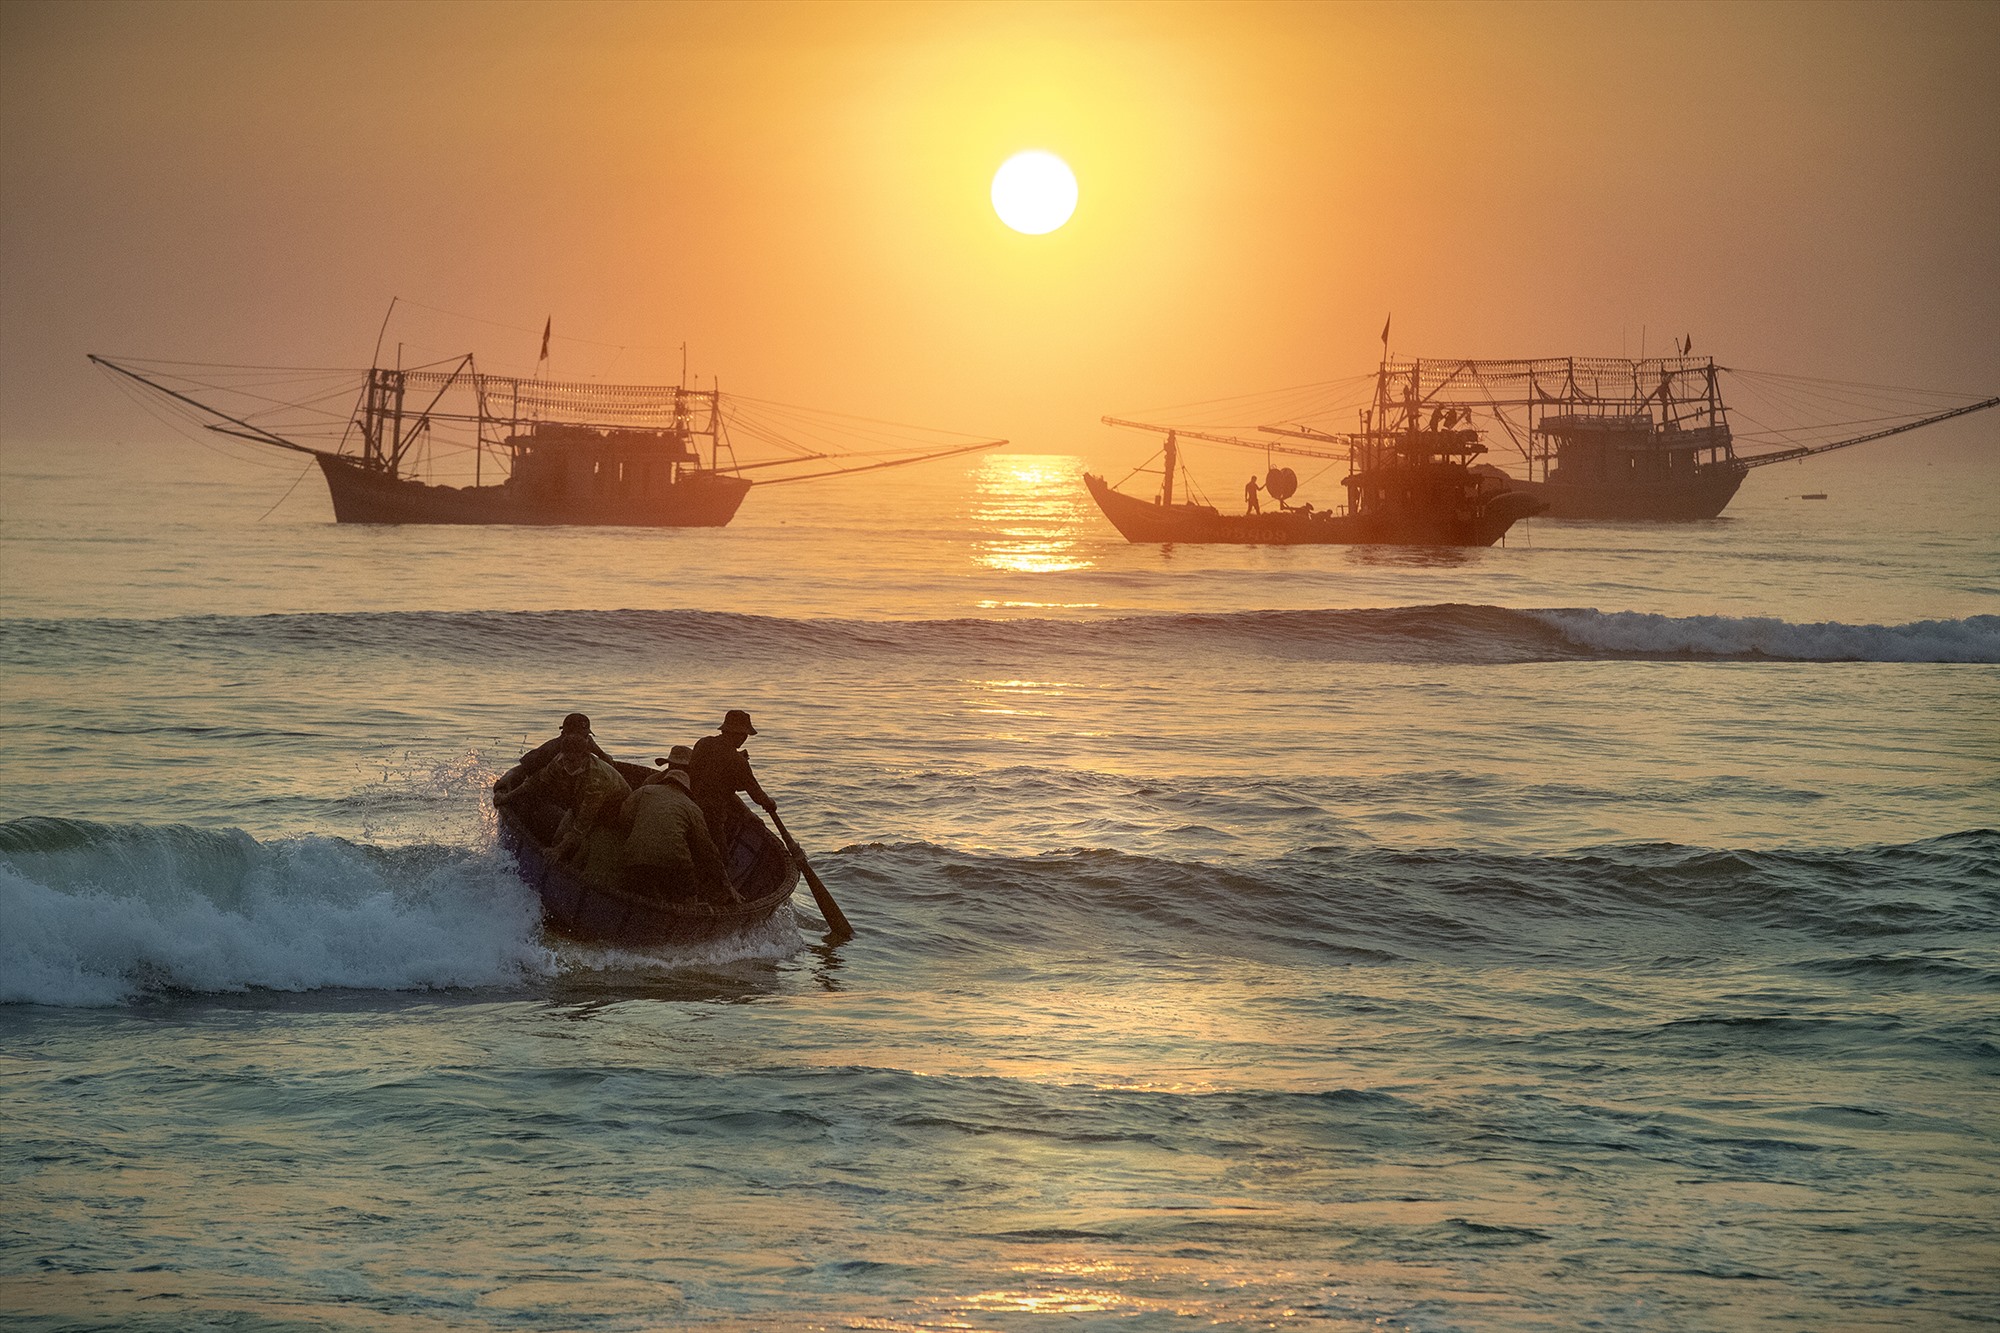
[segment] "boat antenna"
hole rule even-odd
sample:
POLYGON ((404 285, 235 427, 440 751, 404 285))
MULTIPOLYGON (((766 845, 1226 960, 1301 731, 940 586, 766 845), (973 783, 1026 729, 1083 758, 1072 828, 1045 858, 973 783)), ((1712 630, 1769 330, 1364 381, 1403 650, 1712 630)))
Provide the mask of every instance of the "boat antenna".
POLYGON ((382 344, 385 337, 387 328, 399 298, 393 296, 385 314, 371 358, 371 367, 379 364, 379 356, 382 344))

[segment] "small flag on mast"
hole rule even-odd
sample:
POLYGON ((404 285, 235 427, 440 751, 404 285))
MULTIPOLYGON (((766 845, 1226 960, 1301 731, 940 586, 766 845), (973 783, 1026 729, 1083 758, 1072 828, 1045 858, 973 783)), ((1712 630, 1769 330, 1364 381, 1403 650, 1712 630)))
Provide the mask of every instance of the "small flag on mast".
POLYGON ((1392 314, 1385 318, 1385 323, 1381 335, 1381 340, 1386 351, 1389 339, 1390 325, 1392 318, 1392 314))
POLYGON ((548 361, 550 353, 550 339, 552 327, 552 315, 545 321, 545 328, 542 337, 540 352, 537 363, 548 361))

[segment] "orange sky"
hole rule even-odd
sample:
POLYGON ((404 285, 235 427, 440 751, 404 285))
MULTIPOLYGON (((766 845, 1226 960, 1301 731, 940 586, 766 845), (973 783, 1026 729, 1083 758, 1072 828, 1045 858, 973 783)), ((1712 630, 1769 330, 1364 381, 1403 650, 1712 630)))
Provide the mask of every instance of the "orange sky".
MULTIPOLYGON (((1119 457, 1137 444, 1095 424, 1097 416, 1344 376, 1372 368, 1384 312, 1395 311, 1394 350, 1408 355, 1614 355, 1692 332, 1697 350, 1751 368, 1990 393, 2000 375, 2000 5, 1811 6, 293 5, 37 4, 14 0, 0 24, 0 436, 9 442, 159 435, 83 363, 84 351, 264 364, 364 365, 391 296, 534 331, 553 315, 562 376, 673 380, 685 339, 696 372, 760 397, 1010 438, 1021 448, 1119 457), (1021 147, 1045 147, 1071 162, 1083 191, 1074 221, 1043 238, 1008 232, 986 200, 991 172, 1021 147)), ((530 366, 537 335, 406 311, 393 331, 414 358, 475 349, 494 371, 530 366)))

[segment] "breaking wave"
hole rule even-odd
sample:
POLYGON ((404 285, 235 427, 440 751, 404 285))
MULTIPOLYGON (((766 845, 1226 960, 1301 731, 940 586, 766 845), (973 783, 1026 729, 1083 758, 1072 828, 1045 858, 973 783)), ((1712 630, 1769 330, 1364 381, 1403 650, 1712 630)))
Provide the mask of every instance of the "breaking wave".
POLYGON ((71 819, 25 818, 0 824, 0 1002, 96 1007, 167 995, 338 989, 416 991, 510 987, 544 979, 636 978, 794 953, 802 942, 790 914, 783 912, 755 933, 705 946, 637 953, 550 939, 540 929, 540 905, 501 851, 431 845, 382 849, 338 838, 309 836, 261 841, 239 830, 104 824, 71 819))
POLYGON ((1681 616, 1589 609, 1513 609, 1485 605, 1443 604, 1392 608, 1135 615, 1094 619, 982 618, 903 620, 774 617, 686 610, 523 612, 402 612, 171 618, 159 620, 19 620, 0 622, 0 664, 31 666, 54 657, 103 663, 171 651, 201 657, 240 652, 247 645, 279 656, 339 649, 403 658, 541 658, 552 648, 651 662, 810 653, 829 660, 869 660, 884 656, 1035 652, 1089 655, 1211 650, 1254 658, 1478 664, 1601 659, 2000 664, 2000 615, 1889 625, 1791 622, 1767 617, 1681 616))
MULTIPOLYGON (((1739 851, 1652 844, 1585 849, 1561 855, 1318 847, 1243 862, 1201 861, 1088 849, 995 856, 918 843, 854 845, 817 859, 865 936, 852 948, 928 966, 1014 950, 1168 950, 1314 957, 1329 963, 1392 964, 1406 960, 1561 964, 1729 953, 1750 932, 1785 941, 1804 970, 1876 981, 1922 977, 1953 986, 2000 990, 2000 832, 1980 830, 1912 843, 1842 850, 1739 851)), ((383 849, 320 836, 259 841, 242 832, 33 818, 0 823, 0 1002, 95 1007, 166 995, 341 989, 403 991, 622 981, 742 960, 788 958, 805 942, 786 912, 757 934, 672 956, 559 944, 541 934, 536 900, 496 850, 425 846, 383 849)))

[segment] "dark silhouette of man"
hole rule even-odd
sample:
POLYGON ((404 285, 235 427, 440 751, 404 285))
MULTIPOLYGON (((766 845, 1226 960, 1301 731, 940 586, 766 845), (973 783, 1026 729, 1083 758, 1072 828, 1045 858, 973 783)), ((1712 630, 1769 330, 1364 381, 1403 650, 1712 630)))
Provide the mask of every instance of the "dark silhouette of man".
POLYGON ((667 768, 646 781, 624 801, 621 817, 631 828, 620 852, 619 884, 630 892, 673 899, 742 900, 728 879, 721 857, 707 828, 706 817, 690 795, 687 766, 692 756, 687 746, 675 746, 669 757, 667 768))
POLYGON ((608 763, 612 758, 598 746, 593 737, 590 719, 582 713, 570 713, 564 718, 558 736, 537 746, 518 760, 518 780, 531 775, 554 759, 561 750, 564 738, 578 732, 587 740, 589 752, 608 763))
POLYGON ((1261 514, 1260 493, 1260 484, 1254 475, 1247 481, 1244 491, 1247 514, 1261 514))
POLYGON ((758 784, 742 746, 746 738, 758 734, 745 710, 731 709, 726 714, 718 734, 703 738, 694 745, 688 771, 691 793, 706 819, 710 833, 719 848, 728 849, 737 822, 744 814, 735 794, 742 791, 775 816, 778 804, 758 784))
POLYGON ((597 756, 586 732, 572 729, 556 739, 554 756, 530 773, 519 766, 494 785, 493 805, 514 807, 540 842, 551 845, 551 853, 560 858, 577 849, 587 835, 604 824, 608 811, 616 809, 631 787, 609 762, 597 756))

